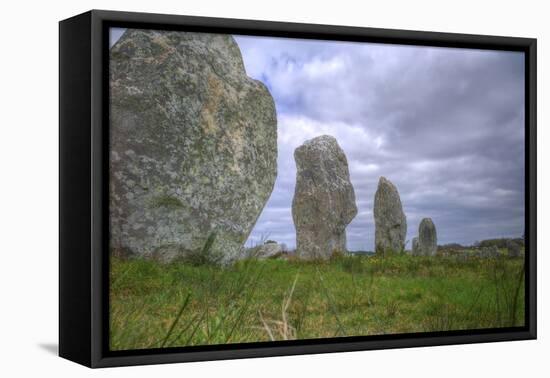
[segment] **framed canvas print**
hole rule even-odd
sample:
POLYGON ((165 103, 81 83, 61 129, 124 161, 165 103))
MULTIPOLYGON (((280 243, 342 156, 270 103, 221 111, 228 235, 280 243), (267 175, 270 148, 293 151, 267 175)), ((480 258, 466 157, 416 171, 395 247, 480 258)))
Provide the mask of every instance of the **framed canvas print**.
POLYGON ((60 22, 60 356, 91 367, 144 364, 530 339, 536 337, 536 42, 532 39, 101 11, 92 11, 60 22))

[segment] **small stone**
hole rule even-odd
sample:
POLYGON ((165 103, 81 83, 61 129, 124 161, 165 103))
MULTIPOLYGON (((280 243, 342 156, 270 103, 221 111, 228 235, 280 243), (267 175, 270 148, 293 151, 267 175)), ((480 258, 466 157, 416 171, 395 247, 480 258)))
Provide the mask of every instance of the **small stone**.
POLYGON ((265 243, 258 248, 258 252, 256 257, 260 259, 265 259, 279 257, 277 256, 281 255, 283 250, 281 245, 277 243, 265 243))

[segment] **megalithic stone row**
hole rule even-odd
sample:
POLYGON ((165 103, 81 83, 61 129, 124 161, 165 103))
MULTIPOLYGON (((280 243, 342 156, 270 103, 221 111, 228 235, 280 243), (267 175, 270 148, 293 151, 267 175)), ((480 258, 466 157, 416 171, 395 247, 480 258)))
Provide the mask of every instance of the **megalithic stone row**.
POLYGON ((394 184, 384 177, 380 177, 375 195, 374 204, 375 238, 375 253, 383 256, 396 253, 401 253, 405 247, 405 241, 407 230, 407 222, 398 191, 394 184))
POLYGON ((350 181, 347 158, 334 137, 323 135, 307 141, 295 150, 294 155, 297 170, 295 191, 292 203, 292 214, 296 232, 297 248, 296 253, 299 258, 307 260, 330 258, 334 252, 346 252, 346 227, 357 214, 354 189, 350 181))
POLYGON ((219 34, 137 29, 128 29, 110 50, 110 216, 111 250, 128 250, 139 255, 156 257, 163 261, 169 261, 189 253, 200 253, 212 234, 216 236, 208 253, 219 255, 224 262, 239 254, 273 189, 277 171, 277 125, 274 101, 268 90, 262 83, 247 76, 239 48, 232 36, 219 34))

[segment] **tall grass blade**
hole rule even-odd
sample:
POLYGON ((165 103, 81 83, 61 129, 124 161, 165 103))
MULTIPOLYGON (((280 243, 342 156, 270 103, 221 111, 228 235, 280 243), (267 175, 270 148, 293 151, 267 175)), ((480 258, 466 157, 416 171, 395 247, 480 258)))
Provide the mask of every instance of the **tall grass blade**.
POLYGON ((275 341, 275 338, 271 329, 267 323, 264 319, 262 315, 261 311, 258 311, 259 317, 262 323, 265 330, 270 338, 271 341, 275 341))
POLYGON ((182 315, 189 302, 190 296, 191 298, 191 293, 188 293, 176 317, 172 323, 170 328, 161 344, 161 348, 164 347, 169 338, 182 315))
POLYGON ((328 303, 329 307, 329 308, 333 314, 337 322, 338 328, 338 332, 339 330, 340 334, 345 335, 346 333, 334 305, 334 300, 331 298, 327 288, 325 287, 324 280, 317 266, 316 269, 321 285, 322 288, 328 303))
POLYGON ((511 326, 514 326, 516 322, 517 312, 518 300, 520 289, 521 286, 524 281, 525 271, 525 263, 524 263, 521 270, 518 278, 518 282, 514 293, 512 304, 510 309, 511 313, 510 320, 511 318, 511 326))
POLYGON ((240 323, 244 314, 248 309, 251 299, 255 292, 259 279, 263 270, 263 266, 259 269, 258 273, 254 278, 252 282, 252 287, 248 293, 246 297, 245 302, 241 309, 225 341, 227 344, 232 336, 235 330, 240 323))

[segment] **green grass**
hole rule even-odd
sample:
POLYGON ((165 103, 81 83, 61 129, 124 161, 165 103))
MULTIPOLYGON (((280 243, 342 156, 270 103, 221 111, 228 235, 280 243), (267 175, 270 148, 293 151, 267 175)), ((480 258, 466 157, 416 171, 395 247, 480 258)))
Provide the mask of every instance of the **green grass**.
POLYGON ((208 265, 194 265, 183 263, 162 264, 154 261, 138 259, 129 260, 111 259, 110 325, 112 350, 164 347, 349 336, 520 326, 524 324, 524 282, 523 259, 469 259, 463 262, 451 257, 413 257, 404 255, 383 258, 342 256, 327 262, 305 262, 281 260, 246 260, 225 268, 208 265))

